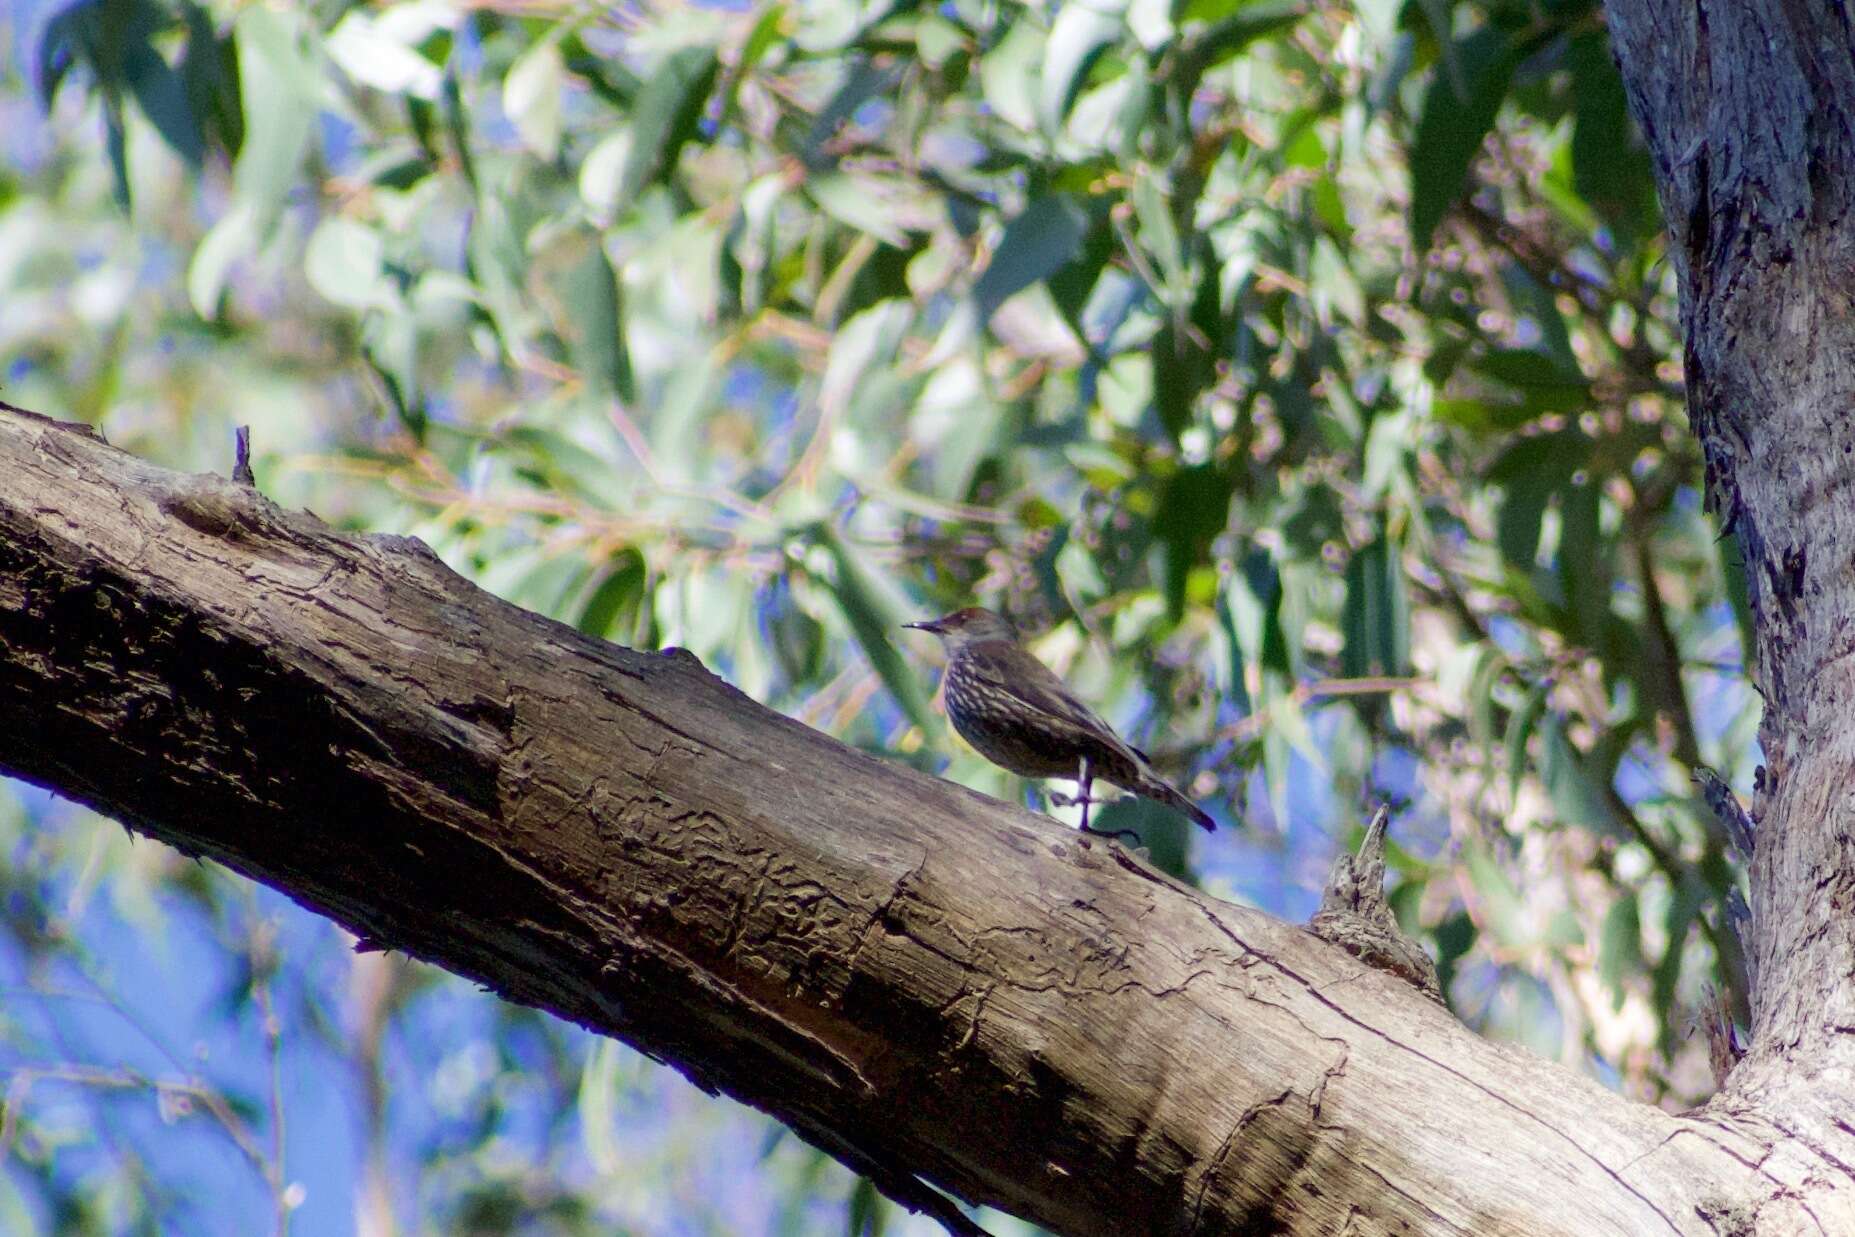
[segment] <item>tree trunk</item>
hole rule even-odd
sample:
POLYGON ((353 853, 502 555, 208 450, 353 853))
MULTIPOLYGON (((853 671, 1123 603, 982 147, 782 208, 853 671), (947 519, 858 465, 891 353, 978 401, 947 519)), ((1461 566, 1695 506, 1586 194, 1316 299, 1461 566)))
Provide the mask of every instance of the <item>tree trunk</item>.
MULTIPOLYGON (((1294 927, 1184 888, 1116 845, 847 747, 758 706, 679 653, 631 653, 504 604, 456 576, 416 540, 342 535, 230 481, 153 469, 76 428, 0 412, 0 768, 79 799, 150 835, 272 885, 380 947, 400 949, 668 1060, 696 1082, 768 1111, 908 1203, 961 1223, 920 1180, 1073 1234, 1237 1232, 1539 1234, 1730 1232, 1733 1217, 1759 1215, 1762 1232, 1855 1231, 1855 1193, 1840 1162, 1808 1154, 1744 1091, 1730 1119, 1664 1115, 1518 1050, 1479 1040, 1417 989, 1294 927)), ((1781 992, 1764 1001, 1760 1031, 1796 1036, 1805 1011, 1781 992)), ((1797 1062, 1766 1044, 1758 1066, 1782 1081, 1797 1062)), ((1767 975, 1796 976, 1768 949, 1767 975)))
POLYGON ((1633 110, 1649 141, 1680 279, 1689 416, 1705 452, 1710 495, 1739 541, 1757 633, 1756 680, 1766 701, 1760 736, 1765 761, 1751 815, 1758 821, 1751 877, 1757 975, 1751 1048, 1710 1110, 1747 1131, 1770 1130, 1788 1141, 1800 1173, 1847 1183, 1855 1176, 1855 724, 1855 375, 1855 38, 1845 6, 1802 0, 1694 4, 1689 0, 1617 0, 1607 11, 1633 110))

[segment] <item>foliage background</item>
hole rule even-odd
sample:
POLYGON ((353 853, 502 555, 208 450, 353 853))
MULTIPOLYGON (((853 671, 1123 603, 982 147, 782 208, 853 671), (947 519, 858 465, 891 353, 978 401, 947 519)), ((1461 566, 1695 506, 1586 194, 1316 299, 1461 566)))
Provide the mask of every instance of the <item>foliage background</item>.
MULTIPOLYGON (((757 699, 858 744, 1008 797, 1027 793, 954 740, 931 693, 938 651, 897 624, 976 600, 1008 611, 1042 654, 1225 823, 1211 838, 1131 801, 1107 813, 1207 891, 1301 919, 1374 799, 1393 803, 1397 911, 1434 948, 1457 1014, 1649 1101, 1684 1108, 1714 1085, 1694 1019, 1723 991, 1743 1019, 1744 983, 1722 908, 1736 875, 1688 774, 1704 762, 1745 788, 1756 759, 1736 555, 1711 522, 1682 412, 1674 291, 1646 160, 1628 125, 1598 6, 1578 0, 1312 2, 771 0, 757 4, 94 0, 15 4, 0 21, 0 296, 4 399, 101 426, 113 443, 175 467, 226 469, 233 425, 251 424, 261 488, 350 528, 415 533, 484 588, 596 634, 641 647, 683 644, 757 699)), ((275 895, 157 848, 35 790, 0 789, 1 1228, 11 1232, 608 1233, 930 1231, 764 1120, 607 1044, 403 959, 352 955, 345 936, 275 895)))

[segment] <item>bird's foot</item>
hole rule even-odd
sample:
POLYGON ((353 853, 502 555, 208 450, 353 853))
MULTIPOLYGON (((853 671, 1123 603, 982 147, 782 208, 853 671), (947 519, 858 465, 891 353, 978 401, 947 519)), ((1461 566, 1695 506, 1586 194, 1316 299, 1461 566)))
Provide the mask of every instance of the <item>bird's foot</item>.
POLYGON ((1055 791, 1047 791, 1048 799, 1052 805, 1062 807, 1085 805, 1104 802, 1102 799, 1086 795, 1070 795, 1055 791))

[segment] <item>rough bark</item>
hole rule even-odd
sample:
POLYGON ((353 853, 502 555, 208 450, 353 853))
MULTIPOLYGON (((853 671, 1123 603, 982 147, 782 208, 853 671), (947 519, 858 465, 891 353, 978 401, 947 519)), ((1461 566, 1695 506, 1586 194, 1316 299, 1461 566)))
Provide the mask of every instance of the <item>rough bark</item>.
POLYGON ((1672 237, 1671 256, 1680 280, 1689 412, 1706 457, 1710 493, 1738 539, 1757 628, 1756 680, 1767 702, 1759 735, 1765 760, 1753 805, 1752 921, 1757 981, 1750 1049, 1712 1109, 1721 1119, 1768 1126, 1818 1175, 1855 1179, 1855 740, 1855 403, 1855 38, 1846 6, 1814 0, 1615 0, 1607 13, 1633 110, 1648 140, 1672 237))
POLYGON ((1155 872, 1115 844, 1086 841, 1049 820, 848 748, 751 702, 684 655, 628 652, 498 601, 453 574, 416 540, 342 535, 227 480, 159 471, 67 426, 0 412, 0 768, 81 800, 141 831, 275 886, 378 946, 401 949, 670 1061, 694 1081, 764 1109, 917 1205, 931 1202, 918 1180, 1071 1233, 1726 1233, 1740 1216, 1855 1232, 1855 1206, 1819 1162, 1774 1155, 1767 1132, 1633 1105, 1558 1066, 1475 1037, 1419 991, 1295 927, 1206 897, 1155 872))

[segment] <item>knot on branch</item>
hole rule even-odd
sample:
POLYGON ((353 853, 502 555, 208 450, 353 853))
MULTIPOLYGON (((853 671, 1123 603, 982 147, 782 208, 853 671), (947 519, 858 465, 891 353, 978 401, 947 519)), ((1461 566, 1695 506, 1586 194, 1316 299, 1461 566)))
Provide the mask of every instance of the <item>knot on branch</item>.
POLYGON ((1400 930, 1384 894, 1385 852, 1388 810, 1380 805, 1355 856, 1342 852, 1335 860, 1320 907, 1307 926, 1316 935, 1346 950, 1365 964, 1397 975, 1440 1003, 1443 999, 1435 964, 1421 946, 1400 930))

